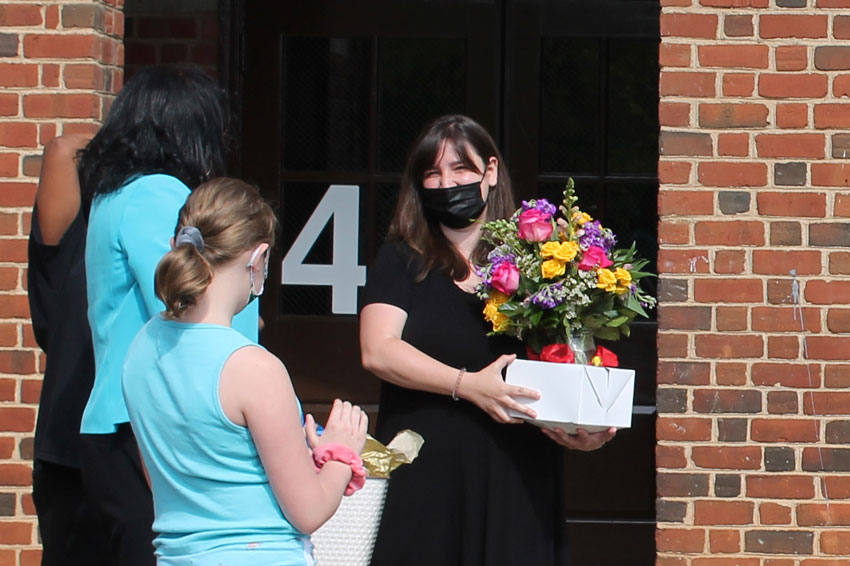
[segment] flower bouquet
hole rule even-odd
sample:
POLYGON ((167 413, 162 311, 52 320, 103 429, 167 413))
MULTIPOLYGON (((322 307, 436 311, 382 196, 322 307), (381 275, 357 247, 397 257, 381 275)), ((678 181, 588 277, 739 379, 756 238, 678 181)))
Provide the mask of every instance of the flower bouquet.
POLYGON ((533 388, 541 393, 541 399, 528 402, 538 413, 536 424, 547 427, 558 426, 570 432, 581 426, 590 432, 630 425, 634 380, 634 370, 610 369, 618 365, 616 354, 603 347, 595 347, 593 337, 611 341, 630 334, 630 323, 638 316, 647 317, 646 309, 655 306, 656 300, 641 288, 641 280, 653 274, 643 271, 648 261, 638 257, 634 244, 628 248, 616 248, 616 235, 578 207, 572 179, 565 188, 563 204, 557 207, 544 199, 526 201, 509 219, 487 222, 482 225, 482 238, 494 246, 486 261, 475 268, 482 281, 475 290, 485 302, 484 316, 492 325, 492 334, 514 335, 525 344, 529 359, 538 361, 517 360, 508 367, 506 382, 533 388))
MULTIPOLYGON (((563 204, 559 208, 544 199, 526 201, 509 219, 483 223, 482 237, 494 246, 485 263, 475 268, 482 281, 475 291, 485 301, 484 316, 492 325, 492 333, 513 335, 527 345, 530 357, 556 357, 557 361, 594 362, 594 356, 584 360, 584 348, 566 348, 569 343, 592 337, 614 341, 630 334, 630 324, 636 316, 647 316, 646 310, 657 302, 640 287, 641 278, 653 275, 642 270, 649 261, 637 257, 635 245, 625 249, 615 247, 617 240, 613 232, 578 208, 572 179, 565 188, 563 204)), ((595 365, 607 365, 615 360, 607 349, 591 350, 597 357, 595 365)))

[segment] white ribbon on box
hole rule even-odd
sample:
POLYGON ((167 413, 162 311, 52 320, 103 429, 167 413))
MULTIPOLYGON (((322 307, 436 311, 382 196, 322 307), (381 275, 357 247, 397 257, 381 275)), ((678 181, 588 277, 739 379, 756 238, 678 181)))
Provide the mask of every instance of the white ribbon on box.
MULTIPOLYGON (((521 386, 538 391, 541 395, 540 400, 518 399, 537 412, 537 418, 530 421, 539 426, 548 428, 559 427, 572 434, 578 427, 594 433, 611 427, 630 428, 634 391, 634 370, 526 360, 516 360, 507 367, 506 380, 508 384, 521 386)), ((510 411, 511 416, 531 420, 517 412, 510 411)))

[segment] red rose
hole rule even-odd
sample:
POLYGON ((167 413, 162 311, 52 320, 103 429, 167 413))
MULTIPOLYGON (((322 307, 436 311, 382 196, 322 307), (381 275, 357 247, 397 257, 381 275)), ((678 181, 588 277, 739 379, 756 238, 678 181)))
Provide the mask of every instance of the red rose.
POLYGON ((553 231, 551 216, 536 209, 530 209, 521 213, 518 220, 518 234, 520 238, 530 242, 541 242, 549 239, 553 231))
POLYGON ((546 346, 541 350, 540 357, 541 361, 560 363, 574 363, 575 357, 573 352, 567 344, 551 344, 546 346))
POLYGON ((594 358, 598 358, 600 361, 600 365, 604 367, 618 367, 619 363, 618 361, 618 357, 615 353, 608 349, 602 346, 597 346, 594 358))

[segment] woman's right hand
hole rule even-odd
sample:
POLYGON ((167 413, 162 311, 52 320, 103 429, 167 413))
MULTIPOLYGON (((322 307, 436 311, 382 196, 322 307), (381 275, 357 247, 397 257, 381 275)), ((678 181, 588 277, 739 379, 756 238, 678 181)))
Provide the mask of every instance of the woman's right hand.
POLYGON ((489 365, 477 372, 473 372, 463 377, 457 391, 457 395, 473 403, 484 411, 496 421, 502 423, 520 423, 522 419, 508 416, 510 408, 525 415, 532 419, 536 418, 536 412, 527 406, 515 400, 522 397, 536 400, 540 398, 540 394, 532 389, 506 384, 502 376, 503 369, 516 359, 516 355, 502 355, 489 365))
POLYGON ((360 407, 339 399, 335 399, 322 434, 318 435, 314 418, 311 414, 306 415, 304 428, 310 448, 314 449, 320 445, 332 443, 344 445, 353 450, 356 454, 360 454, 365 444, 368 421, 368 416, 360 407))

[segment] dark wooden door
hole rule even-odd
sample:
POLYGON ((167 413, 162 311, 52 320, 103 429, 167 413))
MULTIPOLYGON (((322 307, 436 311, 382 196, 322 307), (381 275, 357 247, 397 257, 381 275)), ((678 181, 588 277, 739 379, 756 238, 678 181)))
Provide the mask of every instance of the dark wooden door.
MULTIPOLYGON (((387 230, 406 153, 420 127, 435 117, 452 111, 468 114, 486 126, 500 144, 522 198, 545 196, 556 201, 568 177, 575 178, 583 207, 614 229, 625 243, 636 239, 646 255, 656 255, 657 65, 659 2, 630 0, 545 1, 541 0, 312 0, 308 2, 252 2, 233 0, 228 5, 225 29, 231 61, 224 73, 237 99, 240 172, 278 205, 283 228, 261 306, 266 325, 261 342, 286 362, 305 408, 320 413, 334 397, 345 397, 375 410, 379 380, 360 368, 356 307, 368 265, 387 230)), ((654 561, 654 466, 655 322, 637 324, 632 340, 615 345, 624 366, 637 368, 638 380, 633 428, 619 432, 617 440, 593 454, 567 454, 567 496, 574 565, 651 565, 654 561)))
MULTIPOLYGON (((503 103, 504 145, 510 161, 512 176, 526 197, 543 196, 557 203, 568 178, 574 178, 582 208, 614 231, 626 247, 634 240, 655 269, 657 250, 658 67, 659 9, 658 1, 619 0, 561 1, 505 3, 505 67, 507 74, 503 103)), ((656 323, 654 319, 634 323, 630 340, 606 345, 618 353, 622 366, 636 369, 636 391, 632 427, 618 432, 618 438, 603 449, 592 453, 566 452, 566 497, 573 564, 615 566, 650 565, 655 562, 655 467, 654 463, 655 423, 656 323)))
POLYGON ((315 2, 250 2, 245 8, 242 106, 242 172, 279 204, 283 233, 270 272, 270 285, 261 307, 265 323, 262 341, 286 361, 301 397, 306 403, 322 403, 337 395, 368 405, 376 401, 377 379, 360 369, 356 311, 357 295, 365 280, 366 267, 383 239, 395 202, 395 190, 408 146, 420 127, 430 119, 448 112, 468 112, 492 129, 499 127, 499 5, 493 1, 437 9, 429 2, 367 1, 323 1, 315 2))

